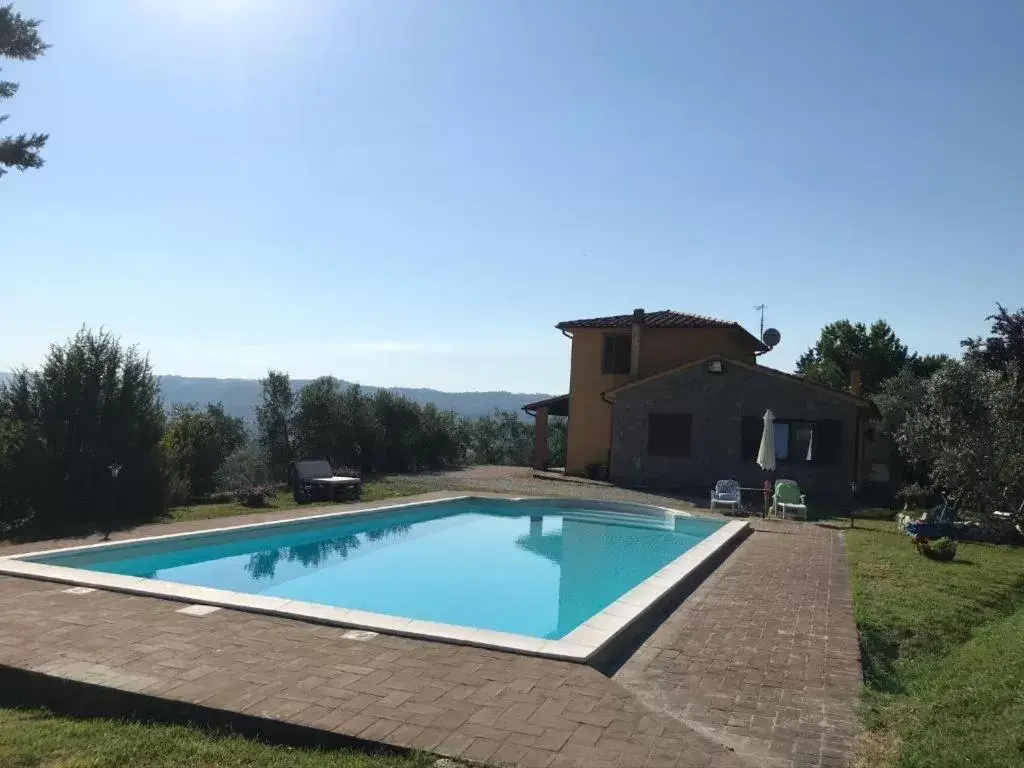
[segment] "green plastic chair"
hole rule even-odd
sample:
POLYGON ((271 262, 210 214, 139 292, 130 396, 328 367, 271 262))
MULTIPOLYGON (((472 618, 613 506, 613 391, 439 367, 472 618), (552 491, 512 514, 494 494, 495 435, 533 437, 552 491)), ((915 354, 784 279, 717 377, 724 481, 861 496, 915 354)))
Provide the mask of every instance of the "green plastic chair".
POLYGON ((776 484, 773 498, 772 509, 773 517, 785 518, 789 512, 792 516, 807 519, 806 497, 796 485, 784 484, 776 484))

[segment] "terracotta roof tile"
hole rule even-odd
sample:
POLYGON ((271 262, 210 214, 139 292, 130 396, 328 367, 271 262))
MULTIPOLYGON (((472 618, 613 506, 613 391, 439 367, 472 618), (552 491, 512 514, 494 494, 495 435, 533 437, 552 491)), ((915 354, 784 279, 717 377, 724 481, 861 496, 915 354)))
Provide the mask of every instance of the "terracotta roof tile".
MULTIPOLYGON (((658 328, 741 328, 739 324, 735 322, 697 314, 678 312, 670 310, 663 310, 644 313, 644 326, 658 328)), ((633 314, 620 315, 565 321, 555 325, 559 329, 586 328, 627 328, 631 326, 633 319, 633 314)))

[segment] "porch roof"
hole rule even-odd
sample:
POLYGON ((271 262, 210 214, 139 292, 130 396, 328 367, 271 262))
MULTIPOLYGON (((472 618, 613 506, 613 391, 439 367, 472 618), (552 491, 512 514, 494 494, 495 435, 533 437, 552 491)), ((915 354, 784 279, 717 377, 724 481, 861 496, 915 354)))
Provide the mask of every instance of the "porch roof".
POLYGON ((522 409, 532 415, 539 408, 548 408, 548 415, 555 416, 569 417, 569 394, 556 396, 524 405, 522 409))

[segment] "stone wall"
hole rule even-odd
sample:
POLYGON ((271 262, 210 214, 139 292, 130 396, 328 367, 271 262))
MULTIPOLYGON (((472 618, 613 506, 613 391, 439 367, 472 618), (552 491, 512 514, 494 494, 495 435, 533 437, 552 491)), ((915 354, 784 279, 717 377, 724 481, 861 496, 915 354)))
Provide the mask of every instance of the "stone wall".
POLYGON ((735 478, 745 487, 760 487, 768 478, 786 478, 796 480, 812 502, 844 502, 850 500, 850 482, 854 479, 857 423, 857 403, 842 394, 807 385, 795 379, 722 360, 722 373, 711 373, 705 363, 625 388, 614 395, 611 461, 611 478, 615 482, 669 489, 708 492, 718 479, 735 478), (842 445, 838 464, 780 463, 774 474, 761 471, 754 459, 741 456, 741 426, 743 417, 761 417, 769 407, 778 419, 807 420, 836 420, 842 423, 842 445), (692 449, 689 457, 650 456, 647 452, 648 413, 679 412, 692 414, 692 449))

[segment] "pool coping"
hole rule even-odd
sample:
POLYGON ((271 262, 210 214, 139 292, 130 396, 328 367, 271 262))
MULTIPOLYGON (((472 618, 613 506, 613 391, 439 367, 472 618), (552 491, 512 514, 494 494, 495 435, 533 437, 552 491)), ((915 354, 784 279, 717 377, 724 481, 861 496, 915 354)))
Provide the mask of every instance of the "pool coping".
POLYGON ((559 641, 337 607, 287 599, 33 562, 28 559, 50 554, 124 547, 157 540, 201 538, 229 531, 288 526, 303 522, 346 517, 368 517, 407 508, 468 499, 501 499, 511 501, 554 501, 574 504, 595 504, 607 508, 635 507, 682 517, 698 517, 686 511, 652 505, 580 498, 461 494, 437 498, 269 521, 28 552, 0 557, 0 574, 239 610, 316 623, 478 647, 575 662, 589 663, 608 652, 613 642, 681 587, 709 571, 730 547, 751 532, 747 521, 732 520, 594 615, 559 641))

